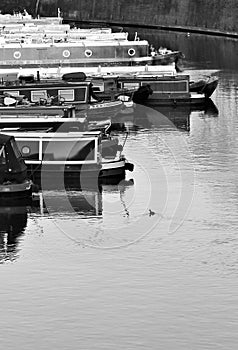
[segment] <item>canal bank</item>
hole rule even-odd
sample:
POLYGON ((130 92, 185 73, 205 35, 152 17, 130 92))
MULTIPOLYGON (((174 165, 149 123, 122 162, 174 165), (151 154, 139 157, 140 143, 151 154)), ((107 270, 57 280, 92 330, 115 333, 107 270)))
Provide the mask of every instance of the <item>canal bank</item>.
POLYGON ((3 13, 11 13, 14 11, 19 11, 25 8, 33 15, 48 16, 56 16, 59 7, 63 17, 66 21, 72 21, 84 23, 106 23, 110 25, 134 26, 191 32, 197 32, 215 35, 238 36, 238 26, 237 22, 238 12, 238 5, 237 0, 159 0, 132 0, 128 1, 122 0, 54 0, 13 0, 10 2, 6 0, 1 0, 0 9, 3 13))

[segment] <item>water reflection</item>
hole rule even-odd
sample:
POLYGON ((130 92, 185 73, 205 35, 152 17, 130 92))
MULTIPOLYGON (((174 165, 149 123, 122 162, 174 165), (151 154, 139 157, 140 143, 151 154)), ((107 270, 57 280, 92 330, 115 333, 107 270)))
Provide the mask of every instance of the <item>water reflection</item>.
POLYGON ((38 214, 43 215, 47 215, 47 214, 60 216, 65 215, 69 215, 72 213, 77 214, 84 217, 91 216, 97 217, 102 215, 102 196, 101 192, 97 191, 55 191, 47 191, 41 192, 34 196, 32 203, 31 211, 38 214))
POLYGON ((185 56, 184 64, 187 66, 205 69, 216 67, 218 69, 237 69, 237 62, 238 50, 237 39, 231 38, 225 38, 213 36, 208 36, 201 34, 190 33, 188 37, 186 33, 172 32, 160 30, 151 30, 140 28, 133 28, 133 30, 126 28, 130 31, 137 31, 141 39, 146 39, 156 47, 162 46, 174 50, 181 50, 185 56))
POLYGON ((123 194, 128 187, 133 186, 134 182, 131 178, 130 180, 124 180, 119 183, 115 185, 103 185, 97 190, 88 190, 84 191, 80 190, 75 190, 75 188, 72 190, 61 191, 53 190, 48 190, 40 192, 33 197, 31 209, 31 213, 37 213, 41 215, 55 215, 60 217, 65 216, 72 214, 77 214, 77 216, 85 218, 90 217, 99 217, 103 215, 103 194, 108 193, 113 193, 117 192, 123 194))
POLYGON ((214 102, 210 99, 208 99, 205 105, 201 107, 192 108, 189 106, 174 107, 168 106, 150 106, 150 107, 143 105, 135 104, 133 111, 130 113, 125 114, 123 113, 118 113, 112 120, 112 129, 118 131, 124 132, 128 130, 136 132, 142 128, 145 129, 155 129, 159 128, 168 129, 174 129, 176 128, 182 131, 190 131, 190 119, 191 115, 194 111, 198 112, 205 117, 218 117, 218 109, 214 102))
MULTIPOLYGON (((66 221, 67 228, 72 222, 72 236, 74 231, 79 240, 77 227, 89 228, 83 224, 88 220, 94 219, 93 225, 97 225, 97 220, 102 218, 108 215, 107 208, 108 203, 113 206, 115 203, 115 197, 125 218, 130 215, 127 203, 125 197, 126 190, 134 185, 133 180, 124 180, 116 185, 103 185, 100 190, 80 191, 73 190, 61 191, 45 191, 34 194, 31 200, 26 203, 17 203, 8 201, 6 206, 4 205, 0 207, 0 263, 13 262, 20 256, 21 248, 19 245, 27 227, 28 219, 33 219, 34 223, 37 218, 43 219, 42 223, 47 219, 55 218, 55 223, 59 226, 66 221), (80 226, 78 219, 81 219, 82 225, 80 226), (103 210, 106 206, 106 211, 103 215, 103 210), (75 221, 78 224, 75 226, 75 221)), ((97 234, 94 238, 90 237, 90 233, 87 229, 81 231, 81 237, 85 241, 94 239, 97 240, 97 234)))
POLYGON ((8 201, 7 205, 0 206, 0 264, 9 261, 14 261, 18 258, 19 254, 19 250, 18 246, 25 231, 27 225, 28 209, 27 205, 24 203, 17 203, 13 200, 12 202, 8 201))

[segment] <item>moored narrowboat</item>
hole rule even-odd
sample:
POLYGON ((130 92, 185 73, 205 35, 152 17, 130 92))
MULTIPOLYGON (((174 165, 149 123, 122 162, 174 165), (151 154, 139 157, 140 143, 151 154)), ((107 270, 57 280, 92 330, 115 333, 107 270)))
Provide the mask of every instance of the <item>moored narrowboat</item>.
POLYGON ((39 179, 47 180, 47 184, 56 184, 58 179, 68 182, 77 180, 83 187, 93 186, 105 180, 108 182, 110 179, 119 181, 125 178, 126 170, 133 171, 133 165, 127 161, 125 157, 122 153, 122 147, 116 142, 111 142, 110 139, 103 139, 102 131, 98 130, 82 132, 75 131, 54 133, 49 130, 27 131, 6 130, 3 131, 9 135, 14 135, 15 139, 27 166, 28 174, 37 184, 39 179))
POLYGON ((189 75, 164 75, 150 74, 144 73, 146 74, 130 75, 121 75, 118 80, 120 87, 123 88, 134 89, 133 100, 135 103, 153 105, 170 105, 174 106, 181 105, 199 105, 204 104, 206 100, 206 95, 199 93, 194 93, 190 91, 190 84, 189 86, 190 79, 189 75), (141 88, 145 88, 149 89, 147 93, 141 88))

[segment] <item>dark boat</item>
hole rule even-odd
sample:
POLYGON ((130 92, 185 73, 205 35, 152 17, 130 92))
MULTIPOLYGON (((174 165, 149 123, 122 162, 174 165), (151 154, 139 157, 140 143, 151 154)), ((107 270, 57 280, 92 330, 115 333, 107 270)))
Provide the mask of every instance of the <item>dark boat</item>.
POLYGON ((100 119, 101 115, 105 113, 111 114, 116 113, 125 107, 124 102, 113 97, 104 101, 93 92, 91 79, 83 79, 82 77, 83 73, 76 73, 77 78, 67 80, 66 78, 62 79, 58 78, 41 79, 39 76, 35 79, 34 75, 20 75, 19 77, 12 80, 5 80, 2 77, 0 84, 0 113, 18 113, 15 108, 19 108, 19 113, 32 113, 56 114, 59 110, 63 110, 63 106, 71 105, 75 106, 77 110, 87 112, 88 117, 100 119))
POLYGON ((116 139, 104 136, 101 130, 96 130, 81 132, 72 130, 71 132, 60 132, 62 131, 52 132, 48 128, 45 130, 6 130, 3 132, 14 136, 27 166, 28 174, 35 184, 44 183, 44 188, 52 187, 57 188, 68 185, 72 182, 77 181, 81 188, 91 188, 97 186, 102 183, 120 182, 125 176, 127 170, 132 171, 134 167, 132 163, 128 162, 122 152, 123 148, 116 139))
POLYGON ((122 89, 130 88, 130 89, 134 88, 134 94, 132 98, 135 103, 152 105, 169 106, 194 106, 203 105, 206 99, 205 94, 196 92, 191 92, 189 85, 191 76, 183 74, 176 75, 152 74, 150 72, 146 72, 143 74, 139 74, 135 75, 131 74, 121 75, 118 79, 118 83, 122 89))
POLYGON ((15 140, 13 136, 9 136, 4 134, 0 134, 0 198, 8 198, 15 197, 13 198, 26 197, 31 195, 32 189, 32 183, 27 177, 27 167, 20 152, 18 148, 15 140))
POLYGON ((209 76, 209 77, 202 79, 197 80, 199 81, 191 81, 189 85, 190 92, 192 92, 203 93, 207 99, 208 98, 213 94, 213 93, 217 87, 219 79, 215 76, 209 76))

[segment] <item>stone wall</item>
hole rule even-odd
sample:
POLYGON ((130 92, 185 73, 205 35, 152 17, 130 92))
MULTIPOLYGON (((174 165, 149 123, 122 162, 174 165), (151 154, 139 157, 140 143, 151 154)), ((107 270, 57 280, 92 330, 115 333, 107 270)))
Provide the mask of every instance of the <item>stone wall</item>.
POLYGON ((0 10, 4 13, 10 13, 14 10, 26 8, 31 14, 35 14, 37 9, 41 16, 57 16, 57 8, 61 9, 64 18, 68 20, 82 21, 108 21, 123 25, 135 23, 139 25, 155 25, 176 26, 197 27, 206 29, 217 30, 228 32, 238 32, 238 0, 10 0, 0 0, 0 10))

